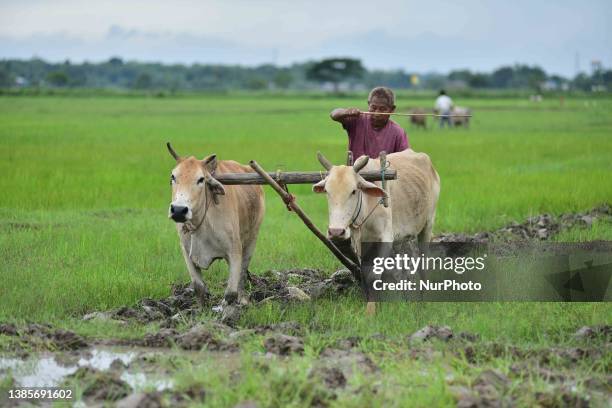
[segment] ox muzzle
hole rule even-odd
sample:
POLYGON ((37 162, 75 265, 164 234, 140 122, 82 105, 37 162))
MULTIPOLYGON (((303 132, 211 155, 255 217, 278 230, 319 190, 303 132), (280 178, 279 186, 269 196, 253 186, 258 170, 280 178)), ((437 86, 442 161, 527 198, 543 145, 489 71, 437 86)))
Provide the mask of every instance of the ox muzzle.
POLYGON ((191 212, 189 206, 171 204, 169 211, 169 217, 174 221, 178 223, 183 223, 187 221, 191 218, 191 212))

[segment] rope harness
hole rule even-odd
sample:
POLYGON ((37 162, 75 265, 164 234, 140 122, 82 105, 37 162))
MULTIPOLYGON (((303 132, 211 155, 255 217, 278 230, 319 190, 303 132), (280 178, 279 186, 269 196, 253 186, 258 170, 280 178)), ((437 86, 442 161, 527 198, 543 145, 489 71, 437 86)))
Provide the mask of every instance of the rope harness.
POLYGON ((182 229, 184 233, 189 235, 190 243, 190 247, 188 256, 191 258, 193 246, 193 235, 200 227, 203 223, 205 219, 210 206, 210 202, 214 200, 209 199, 209 195, 213 195, 211 190, 207 183, 205 189, 205 211, 199 223, 195 228, 190 228, 184 223, 182 229))
MULTIPOLYGON (((357 224, 356 222, 362 208, 363 192, 359 189, 359 200, 354 211, 350 224, 349 223, 350 228, 356 229, 360 229, 365 223, 373 213, 377 207, 384 203, 386 196, 385 192, 385 196, 381 197, 366 216, 361 222, 357 224)), ((385 172, 389 167, 390 164, 387 160, 381 168, 381 177, 382 185, 385 186, 385 172)))

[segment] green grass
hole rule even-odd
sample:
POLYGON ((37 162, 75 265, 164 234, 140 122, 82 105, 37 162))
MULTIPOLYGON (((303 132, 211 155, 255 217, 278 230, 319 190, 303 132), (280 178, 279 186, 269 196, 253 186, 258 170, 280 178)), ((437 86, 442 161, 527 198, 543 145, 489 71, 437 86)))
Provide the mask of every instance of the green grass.
MULTIPOLYGON (((131 304, 144 297, 166 297, 173 282, 188 280, 173 223, 165 217, 170 199, 169 175, 174 163, 163 145, 170 140, 179 154, 201 157, 214 152, 222 159, 256 160, 268 170, 321 170, 314 155, 319 149, 338 164, 345 159, 346 137, 340 126, 327 118, 330 109, 340 106, 366 107, 363 99, 257 95, 208 96, 168 98, 125 97, 0 97, 0 215, 0 321, 48 321, 89 336, 138 337, 157 328, 83 322, 79 319, 86 312, 131 304)), ((612 99, 598 99, 596 106, 585 99, 568 99, 562 108, 556 99, 533 105, 524 99, 459 99, 456 103, 473 108, 472 128, 448 131, 411 129, 404 117, 396 120, 408 130, 411 146, 430 155, 441 177, 442 189, 434 233, 490 230, 544 212, 555 214, 585 210, 612 200, 612 115, 612 99)), ((385 385, 375 395, 371 392, 339 396, 339 406, 395 405, 402 400, 412 406, 454 405, 444 378, 449 369, 458 379, 469 383, 478 373, 459 359, 436 358, 432 364, 404 357, 396 361, 385 353, 402 353, 401 338, 427 324, 450 325, 454 330, 478 333, 484 341, 498 341, 529 347, 573 345, 572 333, 582 325, 610 323, 610 304, 516 303, 472 303, 382 304, 374 319, 364 317, 362 299, 355 293, 342 298, 292 305, 269 303, 248 309, 239 324, 246 326, 294 320, 306 327, 306 357, 295 357, 267 372, 247 368, 254 363, 248 352, 262 351, 261 338, 254 338, 240 357, 248 378, 236 385, 214 367, 193 367, 184 381, 201 380, 212 391, 208 401, 214 406, 228 406, 253 397, 266 406, 299 406, 314 395, 306 375, 314 354, 340 337, 382 334, 398 341, 395 345, 364 339, 359 348, 374 355, 383 370, 380 379, 385 385)), ((251 268, 255 272, 296 267, 320 268, 330 273, 341 266, 270 190, 266 189, 266 215, 251 268)), ((322 229, 326 224, 325 198, 312 194, 309 186, 290 186, 302 207, 322 229)), ((559 234, 556 241, 612 240, 612 224, 598 221, 591 229, 576 228, 559 234)), ((227 275, 226 265, 218 262, 204 275, 215 293, 222 293, 227 275)), ((425 105, 422 99, 403 95, 398 101, 399 110, 425 105)), ((511 360, 503 357, 488 364, 508 372, 511 360)), ((371 380, 357 378, 355 383, 368 389, 371 380)), ((545 387, 534 380, 533 389, 545 387)))
MULTIPOLYGON (((345 157, 346 137, 340 126, 328 119, 328 111, 337 106, 365 107, 362 99, 348 99, 248 96, 206 96, 195 98, 117 98, 0 97, 0 173, 0 188, 5 192, 0 199, 0 253, 5 284, 0 289, 0 317, 44 318, 59 317, 129 303, 144 296, 161 296, 173 281, 187 279, 172 223, 165 218, 171 194, 167 178, 174 164, 163 144, 170 140, 180 154, 202 156, 213 152, 243 162, 254 158, 268 170, 320 170, 314 155, 318 149, 339 164, 345 157)), ((612 117, 606 114, 612 107, 610 98, 587 106, 584 100, 568 100, 562 108, 555 99, 534 106, 525 100, 497 99, 458 100, 474 110, 472 129, 447 131, 411 129, 404 117, 396 119, 407 128, 413 149, 429 153, 441 176, 442 190, 434 232, 487 230, 542 212, 560 213, 587 209, 612 198, 612 183, 607 182, 612 170, 612 117)), ((339 265, 293 214, 286 211, 276 195, 267 188, 267 212, 252 265, 254 271, 295 267, 314 267, 332 271, 339 265)), ((325 198, 310 193, 309 186, 291 186, 302 206, 323 229, 326 223, 325 198)), ((221 283, 227 268, 218 263, 207 274, 208 280, 221 283)), ((423 100, 398 99, 399 110, 423 104, 423 100)), ((609 238, 610 226, 598 226, 597 235, 609 238)))

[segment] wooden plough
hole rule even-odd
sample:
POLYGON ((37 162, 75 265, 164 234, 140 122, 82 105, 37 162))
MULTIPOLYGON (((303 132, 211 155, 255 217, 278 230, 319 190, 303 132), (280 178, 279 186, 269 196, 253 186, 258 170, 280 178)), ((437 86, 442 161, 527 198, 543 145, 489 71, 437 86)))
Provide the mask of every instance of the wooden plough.
MULTIPOLYGON (((292 184, 313 184, 327 177, 327 172, 266 172, 256 161, 252 160, 248 163, 256 173, 221 173, 215 175, 215 179, 226 185, 268 184, 281 198, 289 210, 294 212, 303 222, 306 226, 332 253, 345 267, 349 269, 358 282, 360 281, 360 260, 352 248, 350 241, 332 242, 319 230, 296 202, 296 197, 288 192, 287 185, 292 184)), ((383 151, 380 156, 381 166, 381 171, 363 171, 358 174, 368 181, 382 181, 382 188, 386 189, 386 180, 395 180, 397 171, 386 168, 386 155, 383 151)), ((347 164, 352 166, 352 157, 349 151, 347 164)), ((384 205, 389 205, 385 200, 384 205)))

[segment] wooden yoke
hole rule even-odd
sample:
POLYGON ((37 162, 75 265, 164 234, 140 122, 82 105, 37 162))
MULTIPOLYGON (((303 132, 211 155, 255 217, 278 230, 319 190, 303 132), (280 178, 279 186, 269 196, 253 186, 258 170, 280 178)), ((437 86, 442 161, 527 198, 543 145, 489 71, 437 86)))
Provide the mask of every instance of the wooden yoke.
MULTIPOLYGON (((323 242, 343 265, 349 269, 358 282, 360 282, 360 266, 348 258, 318 229, 295 201, 295 197, 287 192, 275 181, 271 175, 263 170, 256 161, 252 160, 249 163, 252 168, 260 175, 264 182, 271 186, 281 197, 287 206, 297 214, 303 222, 315 235, 322 242, 323 242)), ((354 259, 358 259, 356 254, 354 259)))
MULTIPOLYGON (((307 172, 279 172, 265 172, 265 174, 277 183, 286 185, 291 184, 313 184, 318 182, 325 178, 329 174, 325 171, 307 172)), ((215 173, 215 179, 225 185, 260 185, 269 184, 263 176, 259 173, 215 173)), ((384 174, 379 171, 364 171, 359 173, 361 177, 368 181, 381 181, 383 176, 385 180, 395 180, 397 175, 395 170, 385 169, 384 174)))

